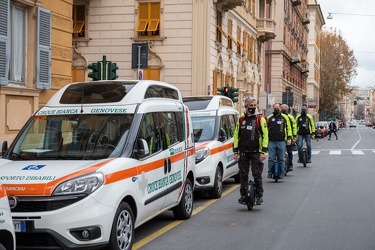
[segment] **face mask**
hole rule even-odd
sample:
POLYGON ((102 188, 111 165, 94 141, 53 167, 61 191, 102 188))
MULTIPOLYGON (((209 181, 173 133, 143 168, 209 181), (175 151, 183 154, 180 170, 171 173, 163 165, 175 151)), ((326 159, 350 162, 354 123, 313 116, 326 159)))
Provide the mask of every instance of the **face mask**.
POLYGON ((248 112, 251 114, 255 114, 256 108, 257 107, 250 107, 252 108, 248 108, 248 112))
POLYGON ((275 115, 280 114, 280 109, 274 109, 274 114, 277 114, 275 115))
POLYGON ((302 110, 301 115, 306 115, 306 111, 303 111, 302 110))
POLYGON ((287 114, 287 110, 283 110, 282 113, 287 114))

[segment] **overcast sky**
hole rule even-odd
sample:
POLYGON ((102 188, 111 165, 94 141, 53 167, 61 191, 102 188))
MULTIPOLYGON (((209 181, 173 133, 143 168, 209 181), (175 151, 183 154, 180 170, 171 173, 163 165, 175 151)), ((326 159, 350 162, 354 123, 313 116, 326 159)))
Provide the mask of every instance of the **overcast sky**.
POLYGON ((357 71, 358 73, 357 77, 352 81, 351 86, 358 86, 362 88, 369 87, 375 87, 375 0, 318 0, 325 20, 325 28, 336 28, 340 30, 344 39, 348 45, 353 51, 358 63, 357 71), (328 14, 332 13, 334 19, 327 19, 328 14))

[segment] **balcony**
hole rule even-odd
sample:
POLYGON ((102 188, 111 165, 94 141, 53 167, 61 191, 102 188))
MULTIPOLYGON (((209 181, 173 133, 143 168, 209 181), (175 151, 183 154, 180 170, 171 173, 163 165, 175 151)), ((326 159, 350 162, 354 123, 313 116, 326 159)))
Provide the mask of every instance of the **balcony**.
POLYGON ((305 61, 306 62, 302 62, 301 65, 301 69, 302 73, 306 73, 309 72, 309 63, 305 61))
POLYGON ((292 64, 295 64, 301 62, 301 56, 300 52, 297 51, 293 51, 292 54, 292 64))
POLYGON ((222 11, 226 11, 231 10, 237 7, 238 6, 242 6, 244 4, 244 0, 216 0, 217 5, 220 5, 222 10, 222 11))
POLYGON ((303 14, 302 23, 304 25, 306 25, 310 23, 310 18, 309 13, 305 13, 303 14))
POLYGON ((302 1, 303 0, 292 0, 292 6, 296 6, 301 5, 302 1))
POLYGON ((276 23, 273 19, 263 18, 257 18, 256 23, 257 34, 257 38, 264 42, 275 38, 276 36, 275 30, 276 24, 276 23))

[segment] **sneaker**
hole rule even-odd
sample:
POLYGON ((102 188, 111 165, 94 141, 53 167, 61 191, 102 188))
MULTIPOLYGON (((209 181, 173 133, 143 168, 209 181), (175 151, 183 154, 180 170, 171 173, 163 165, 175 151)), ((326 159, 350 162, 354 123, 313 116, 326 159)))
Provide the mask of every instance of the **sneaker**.
POLYGON ((308 158, 307 163, 311 163, 312 161, 311 162, 311 158, 312 157, 308 158))
POLYGON ((293 171, 293 167, 289 167, 288 171, 290 172, 293 171))
POLYGON ((338 140, 338 137, 336 137, 336 140, 338 140))
POLYGON ((245 205, 246 205, 246 196, 241 196, 238 200, 239 203, 245 205))
POLYGON ((299 159, 298 158, 297 163, 301 163, 303 162, 299 159))
POLYGON ((268 178, 272 179, 272 174, 268 174, 267 177, 268 178))
POLYGON ((282 175, 281 173, 279 176, 279 179, 283 179, 284 177, 283 173, 282 175))
POLYGON ((256 197, 255 205, 263 205, 263 201, 262 197, 256 197))
POLYGON ((330 140, 330 139, 331 138, 327 139, 330 140))

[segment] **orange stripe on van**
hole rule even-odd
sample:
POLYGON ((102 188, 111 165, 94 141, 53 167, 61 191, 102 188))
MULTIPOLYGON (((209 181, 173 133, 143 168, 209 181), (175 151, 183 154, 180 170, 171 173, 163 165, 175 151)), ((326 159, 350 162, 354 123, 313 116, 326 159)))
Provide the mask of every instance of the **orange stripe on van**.
POLYGON ((214 148, 210 150, 210 154, 216 154, 221 152, 225 150, 227 150, 233 147, 233 143, 228 143, 230 144, 226 144, 222 146, 215 148, 214 148))
POLYGON ((209 142, 206 142, 196 147, 196 150, 198 150, 202 149, 210 143, 212 141, 207 141, 209 142))
POLYGON ((0 187, 0 198, 4 198, 2 197, 7 196, 5 189, 1 184, 0 187))
POLYGON ((64 181, 81 175, 90 173, 94 172, 99 168, 113 160, 113 158, 111 158, 91 166, 87 168, 70 174, 45 184, 44 183, 22 184, 4 184, 7 188, 8 195, 52 195, 53 192, 57 185, 64 181))

